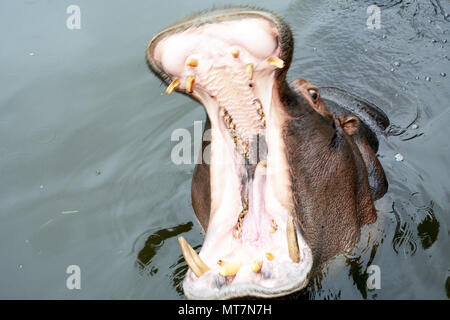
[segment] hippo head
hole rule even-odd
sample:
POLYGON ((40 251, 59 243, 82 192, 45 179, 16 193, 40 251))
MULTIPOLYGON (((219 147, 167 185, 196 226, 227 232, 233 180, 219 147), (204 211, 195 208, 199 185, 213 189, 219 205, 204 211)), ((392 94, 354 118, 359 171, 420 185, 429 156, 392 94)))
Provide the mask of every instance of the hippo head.
POLYGON ((183 285, 186 297, 197 299, 221 299, 247 296, 266 297, 282 296, 304 288, 308 282, 313 270, 332 257, 352 247, 359 239, 361 226, 375 221, 376 217, 363 158, 354 141, 330 115, 312 107, 308 99, 291 88, 286 81, 286 74, 292 58, 293 38, 288 25, 274 13, 247 7, 231 7, 190 16, 159 33, 151 41, 147 49, 147 61, 152 71, 168 85, 167 93, 177 91, 188 95, 202 104, 207 112, 207 129, 211 128, 210 162, 197 165, 192 182, 192 201, 195 213, 206 234, 202 250, 198 254, 183 238, 179 238, 181 249, 189 268, 183 285))

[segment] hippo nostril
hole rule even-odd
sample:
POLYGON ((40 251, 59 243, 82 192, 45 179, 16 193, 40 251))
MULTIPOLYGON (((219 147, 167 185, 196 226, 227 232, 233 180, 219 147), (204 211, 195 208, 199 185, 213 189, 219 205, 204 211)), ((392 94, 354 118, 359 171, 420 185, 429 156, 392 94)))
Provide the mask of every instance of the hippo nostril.
POLYGON ((266 271, 261 272, 262 275, 264 279, 269 279, 270 277, 270 272, 266 270, 266 271))
POLYGON ((226 282, 226 278, 222 276, 218 275, 220 276, 217 276, 215 281, 216 285, 219 289, 224 286, 226 282))

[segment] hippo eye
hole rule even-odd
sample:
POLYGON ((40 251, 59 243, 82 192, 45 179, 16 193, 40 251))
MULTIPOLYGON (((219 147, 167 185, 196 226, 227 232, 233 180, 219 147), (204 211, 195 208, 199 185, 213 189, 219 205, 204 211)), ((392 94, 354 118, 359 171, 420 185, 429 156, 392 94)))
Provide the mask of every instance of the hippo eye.
POLYGON ((314 101, 317 101, 318 97, 318 91, 314 89, 309 89, 308 92, 314 101))

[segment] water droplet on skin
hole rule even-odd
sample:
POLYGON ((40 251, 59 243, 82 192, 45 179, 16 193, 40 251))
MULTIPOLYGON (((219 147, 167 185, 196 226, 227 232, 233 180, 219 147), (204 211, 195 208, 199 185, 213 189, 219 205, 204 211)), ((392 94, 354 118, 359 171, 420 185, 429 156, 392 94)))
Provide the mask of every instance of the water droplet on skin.
POLYGON ((391 68, 390 71, 393 72, 396 70, 393 68, 391 68))
POLYGON ((417 77, 414 79, 419 80, 420 79, 419 76, 415 76, 417 77))
POLYGON ((432 43, 436 43, 436 40, 434 39, 431 40, 432 43))
POLYGON ((42 189, 45 187, 42 185, 41 184, 39 188, 42 189))
POLYGON ((383 35, 382 38, 385 39, 388 37, 385 35, 383 35))
POLYGON ((398 161, 403 161, 404 159, 403 155, 402 155, 399 153, 398 152, 395 156, 395 160, 398 161))
POLYGON ((23 267, 22 263, 21 265, 20 263, 18 266, 19 269, 22 269, 23 267))
POLYGON ((394 66, 399 67, 400 65, 400 63, 398 62, 394 62, 394 66))
POLYGON ((446 77, 446 73, 445 72, 441 72, 440 74, 442 77, 446 77))
POLYGON ((414 124, 410 127, 413 129, 418 129, 418 125, 416 124, 414 124))
POLYGON ((444 38, 443 43, 447 43, 447 39, 445 39, 444 38))
POLYGON ((431 77, 428 76, 426 77, 425 78, 426 81, 431 81, 431 77))
POLYGON ((29 55, 30 56, 34 56, 36 54, 34 52, 30 52, 29 55))
POLYGON ((97 174, 95 175, 101 175, 101 171, 97 169, 95 173, 97 174))
POLYGON ((313 50, 314 51, 316 51, 318 49, 314 47, 313 50))

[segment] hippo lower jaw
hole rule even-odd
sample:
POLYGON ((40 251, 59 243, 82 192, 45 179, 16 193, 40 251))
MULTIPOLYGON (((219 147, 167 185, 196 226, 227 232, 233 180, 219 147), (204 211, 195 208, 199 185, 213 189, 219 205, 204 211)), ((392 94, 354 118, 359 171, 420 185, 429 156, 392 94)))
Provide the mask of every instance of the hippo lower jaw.
POLYGON ((210 173, 211 177, 211 210, 204 243, 199 256, 181 237, 180 242, 183 254, 190 268, 184 282, 184 292, 189 299, 223 299, 247 296, 272 297, 284 295, 301 289, 306 286, 313 263, 311 250, 296 226, 297 217, 292 217, 293 208, 290 176, 281 129, 286 117, 279 94, 279 82, 277 78, 286 66, 276 19, 267 12, 239 10, 235 12, 224 10, 176 25, 157 35, 150 43, 147 53, 148 62, 153 71, 169 84, 167 93, 177 90, 188 94, 203 104, 211 123, 210 173))

